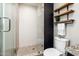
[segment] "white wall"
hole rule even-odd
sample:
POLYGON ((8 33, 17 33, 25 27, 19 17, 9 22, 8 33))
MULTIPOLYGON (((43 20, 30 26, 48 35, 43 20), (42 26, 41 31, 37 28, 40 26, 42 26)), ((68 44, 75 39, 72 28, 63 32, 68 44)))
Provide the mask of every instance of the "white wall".
MULTIPOLYGON (((41 18, 43 17, 39 18, 38 16, 38 12, 39 14, 38 9, 38 8, 31 5, 23 4, 19 4, 19 47, 27 47, 33 45, 39 44, 45 40, 42 38, 38 38, 38 35, 43 35, 43 33, 39 34, 38 33, 39 29, 38 31, 39 27, 38 29, 39 26, 37 25, 40 23, 40 27, 42 23, 40 22, 44 19, 41 18), (41 21, 40 21, 40 20, 41 20, 41 21)), ((43 27, 42 28, 41 26, 42 30, 43 32, 43 27)), ((42 12, 41 11, 41 13, 42 13, 42 12)), ((42 24, 42 26, 43 26, 43 25, 42 24)))
POLYGON ((79 44, 79 3, 75 3, 74 5, 70 6, 69 10, 70 9, 71 9, 75 11, 73 14, 70 14, 69 18, 70 16, 70 20, 71 18, 75 20, 74 24, 67 26, 67 33, 66 38, 70 39, 71 41, 71 45, 79 44))
MULTIPOLYGON (((70 39, 70 45, 74 45, 79 44, 79 3, 75 3, 69 7, 70 11, 71 9, 75 11, 75 12, 69 15, 70 20, 71 19, 74 19, 76 21, 72 24, 68 24, 66 29, 66 33, 67 33, 65 38, 70 39)), ((54 4, 54 9, 62 5, 63 4, 59 4, 58 3, 54 4)), ((67 18, 67 16, 63 16, 59 19, 64 20, 68 19, 67 18)), ((63 11, 60 11, 61 13, 67 10, 65 7, 64 9, 61 10, 63 11)), ((58 31, 53 32, 56 33, 58 31)), ((55 25, 55 27, 56 27, 56 26, 55 25)), ((55 34, 55 36, 56 36, 56 35, 55 34)))

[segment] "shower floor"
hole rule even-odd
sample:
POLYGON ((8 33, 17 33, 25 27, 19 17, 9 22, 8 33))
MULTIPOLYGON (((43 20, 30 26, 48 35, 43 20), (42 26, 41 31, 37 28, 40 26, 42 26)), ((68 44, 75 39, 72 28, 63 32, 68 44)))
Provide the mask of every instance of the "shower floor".
POLYGON ((17 56, 42 56, 43 55, 44 47, 43 45, 39 44, 31 46, 28 47, 25 47, 19 48, 17 52, 17 56))

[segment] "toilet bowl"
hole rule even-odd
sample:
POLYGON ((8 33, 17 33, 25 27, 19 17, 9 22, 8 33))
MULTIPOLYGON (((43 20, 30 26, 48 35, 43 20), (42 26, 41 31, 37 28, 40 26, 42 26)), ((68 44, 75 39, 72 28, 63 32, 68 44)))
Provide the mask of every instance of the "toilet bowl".
POLYGON ((65 55, 63 53, 54 48, 49 48, 45 50, 43 54, 45 55, 43 56, 60 56, 65 55))
POLYGON ((46 56, 64 56, 65 54, 65 49, 67 45, 68 47, 69 40, 67 39, 56 37, 55 36, 54 43, 54 48, 48 48, 44 50, 43 55, 46 56))

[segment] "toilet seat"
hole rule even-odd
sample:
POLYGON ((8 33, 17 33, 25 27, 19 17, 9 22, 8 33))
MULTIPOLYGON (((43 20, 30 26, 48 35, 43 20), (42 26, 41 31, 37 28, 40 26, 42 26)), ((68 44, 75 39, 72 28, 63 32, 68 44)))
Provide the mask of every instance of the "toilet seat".
POLYGON ((58 56, 63 55, 63 53, 54 48, 49 48, 44 51, 44 56, 58 56))

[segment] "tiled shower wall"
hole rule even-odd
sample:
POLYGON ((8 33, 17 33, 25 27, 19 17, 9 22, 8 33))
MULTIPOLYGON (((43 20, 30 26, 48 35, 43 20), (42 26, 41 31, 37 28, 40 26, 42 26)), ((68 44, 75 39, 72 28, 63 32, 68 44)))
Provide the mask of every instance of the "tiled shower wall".
POLYGON ((19 4, 18 8, 19 7, 18 11, 19 9, 19 46, 18 50, 17 55, 34 55, 39 53, 40 52, 44 50, 44 47, 41 46, 44 46, 44 17, 43 12, 44 14, 44 8, 43 4, 19 4))

